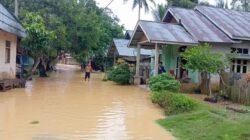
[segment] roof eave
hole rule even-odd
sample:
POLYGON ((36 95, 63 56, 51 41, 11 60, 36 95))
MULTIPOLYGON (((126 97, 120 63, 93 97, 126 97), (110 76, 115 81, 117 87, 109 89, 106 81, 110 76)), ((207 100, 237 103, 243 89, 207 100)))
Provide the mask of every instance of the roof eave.
POLYGON ((236 36, 232 36, 232 39, 243 40, 245 40, 250 41, 250 37, 242 37, 236 36))
POLYGON ((140 24, 140 20, 138 20, 134 30, 133 31, 133 35, 132 33, 131 39, 130 39, 127 47, 130 48, 134 48, 129 46, 131 46, 131 43, 136 32, 138 27, 141 27, 142 30, 146 37, 149 43, 150 41, 146 33, 142 27, 140 24))
POLYGON ((165 45, 169 44, 174 45, 189 46, 195 46, 199 44, 198 42, 191 43, 187 42, 180 42, 166 41, 152 40, 150 43, 165 44, 165 45))

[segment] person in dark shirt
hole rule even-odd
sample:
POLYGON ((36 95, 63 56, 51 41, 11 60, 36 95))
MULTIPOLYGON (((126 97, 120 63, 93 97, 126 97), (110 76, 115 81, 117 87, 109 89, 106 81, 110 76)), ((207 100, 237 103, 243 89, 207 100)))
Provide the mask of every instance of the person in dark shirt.
POLYGON ((158 74, 161 74, 166 72, 164 66, 163 67, 162 62, 159 62, 158 67, 158 74))

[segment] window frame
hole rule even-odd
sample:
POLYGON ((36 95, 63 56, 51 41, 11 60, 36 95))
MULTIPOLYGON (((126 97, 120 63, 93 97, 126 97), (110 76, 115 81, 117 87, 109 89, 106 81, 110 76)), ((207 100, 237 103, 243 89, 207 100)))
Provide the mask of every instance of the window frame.
POLYGON ((10 64, 11 58, 11 41, 6 40, 5 43, 5 64, 10 64))
POLYGON ((249 48, 233 48, 232 46, 231 51, 231 53, 234 53, 236 51, 237 54, 246 55, 250 54, 249 53, 249 48), (248 53, 243 53, 246 52, 248 53))
POLYGON ((231 71, 237 73, 247 73, 248 71, 248 65, 249 61, 245 59, 233 59, 232 62, 231 71), (245 64, 243 63, 246 62, 245 64), (245 67, 245 72, 244 70, 245 67))

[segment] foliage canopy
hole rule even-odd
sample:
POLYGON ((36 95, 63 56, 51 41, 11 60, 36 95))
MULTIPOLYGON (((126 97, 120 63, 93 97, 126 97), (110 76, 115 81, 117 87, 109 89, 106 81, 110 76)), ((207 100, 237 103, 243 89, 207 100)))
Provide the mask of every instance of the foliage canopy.
MULTIPOLYGON (((46 28, 49 32, 53 32, 56 38, 48 42, 47 46, 50 46, 51 48, 55 48, 58 53, 62 50, 69 52, 80 62, 86 61, 86 57, 95 59, 96 58, 103 60, 108 46, 112 38, 116 38, 123 37, 123 27, 118 24, 118 19, 110 10, 106 9, 99 8, 94 0, 28 0, 18 0, 19 4, 19 19, 23 24, 26 15, 31 12, 35 12, 43 18, 46 28)), ((14 0, 1 0, 1 4, 2 4, 10 11, 14 14, 14 0)))
POLYGON ((185 66, 187 68, 195 71, 213 73, 218 73, 228 67, 230 63, 229 62, 228 58, 225 54, 219 53, 211 52, 211 47, 210 45, 206 43, 207 44, 202 44, 195 47, 189 48, 183 53, 182 54, 183 58, 188 61, 187 62, 185 66))

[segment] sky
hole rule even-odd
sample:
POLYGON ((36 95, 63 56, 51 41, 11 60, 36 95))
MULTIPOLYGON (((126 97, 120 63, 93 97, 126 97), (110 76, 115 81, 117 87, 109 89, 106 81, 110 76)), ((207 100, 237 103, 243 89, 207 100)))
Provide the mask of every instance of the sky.
MULTIPOLYGON (((112 10, 113 12, 120 20, 119 24, 124 26, 126 30, 134 30, 134 28, 137 22, 138 18, 138 7, 136 7, 133 11, 132 8, 132 4, 133 0, 128 0, 128 2, 124 3, 123 0, 114 0, 114 1, 108 8, 112 10)), ((141 19, 144 20, 153 20, 152 12, 150 11, 147 13, 144 12, 144 10, 143 8, 141 15, 141 19)), ((99 7, 104 7, 111 1, 109 0, 96 0, 97 3, 99 7)), ((154 0, 156 4, 160 4, 161 3, 165 4, 166 2, 166 0, 154 0)), ((215 1, 217 0, 205 0, 212 4, 215 4, 215 1)), ((149 6, 153 8, 155 6, 152 4, 149 6)), ((150 9, 151 11, 151 8, 150 9)))

